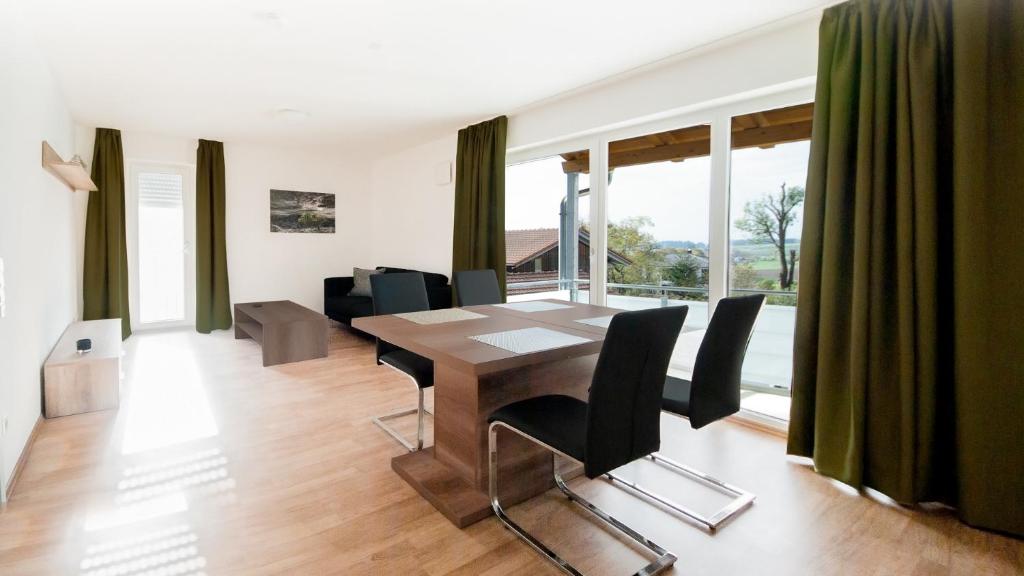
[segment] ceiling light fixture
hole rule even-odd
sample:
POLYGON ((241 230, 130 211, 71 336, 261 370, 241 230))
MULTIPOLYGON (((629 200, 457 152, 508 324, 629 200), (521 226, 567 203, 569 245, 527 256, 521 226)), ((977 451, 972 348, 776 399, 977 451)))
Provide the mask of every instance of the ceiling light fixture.
POLYGON ((273 111, 274 116, 280 119, 292 122, 297 122, 302 121, 310 117, 310 113, 303 110, 293 108, 283 107, 273 111))
POLYGON ((285 20, 279 12, 272 10, 257 10, 252 13, 253 18, 268 25, 279 29, 283 29, 285 24, 285 20))

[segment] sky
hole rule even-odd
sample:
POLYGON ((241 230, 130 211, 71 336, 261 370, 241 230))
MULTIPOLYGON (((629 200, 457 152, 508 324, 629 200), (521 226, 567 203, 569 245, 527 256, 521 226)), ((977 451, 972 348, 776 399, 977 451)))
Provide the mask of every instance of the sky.
MULTIPOLYGON (((615 169, 609 189, 608 208, 609 221, 616 222, 632 216, 647 216, 654 220, 654 226, 647 230, 658 240, 687 240, 708 243, 710 172, 710 157, 688 159, 682 162, 666 162, 615 169)), ((559 155, 508 167, 506 171, 506 229, 558 228, 560 202, 565 193, 566 183, 559 155)), ((805 185, 809 141, 778 145, 770 149, 753 148, 733 151, 731 162, 730 213, 733 220, 741 216, 745 203, 777 190, 784 181, 788 186, 805 185)), ((589 221, 589 199, 581 198, 580 214, 583 221, 589 221)), ((798 238, 801 221, 797 221, 789 236, 798 238)), ((742 239, 749 236, 733 228, 731 238, 742 239)), ((580 189, 589 186, 589 175, 581 175, 580 189)))

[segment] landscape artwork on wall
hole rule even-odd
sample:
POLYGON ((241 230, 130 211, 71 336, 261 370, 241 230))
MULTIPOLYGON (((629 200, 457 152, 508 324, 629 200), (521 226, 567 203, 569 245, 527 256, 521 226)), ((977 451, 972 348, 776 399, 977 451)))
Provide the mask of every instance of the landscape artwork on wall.
POLYGON ((293 233, 335 233, 335 194, 280 190, 270 189, 270 226, 271 232, 293 233))

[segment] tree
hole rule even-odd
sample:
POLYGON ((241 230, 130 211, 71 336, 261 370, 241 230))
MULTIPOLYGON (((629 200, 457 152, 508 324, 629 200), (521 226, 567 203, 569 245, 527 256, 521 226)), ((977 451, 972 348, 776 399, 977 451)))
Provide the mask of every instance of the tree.
POLYGON ((664 256, 658 248, 658 244, 653 235, 643 229, 653 227, 653 220, 645 216, 627 218, 617 223, 609 223, 608 232, 608 248, 630 260, 630 265, 610 263, 609 277, 614 283, 631 284, 657 284, 660 280, 660 270, 664 265, 664 256))
POLYGON ((755 240, 772 243, 777 251, 780 264, 779 285, 782 290, 789 290, 792 285, 797 258, 797 250, 789 249, 789 258, 787 262, 787 233, 789 228, 796 220, 798 216, 797 208, 804 202, 805 192, 803 187, 796 186, 787 188, 783 181, 777 194, 769 193, 760 199, 747 202, 744 208, 744 216, 736 222, 737 228, 751 234, 755 240))
POLYGON ((733 266, 731 277, 733 288, 744 289, 750 289, 757 288, 760 279, 753 267, 748 263, 738 263, 733 266))

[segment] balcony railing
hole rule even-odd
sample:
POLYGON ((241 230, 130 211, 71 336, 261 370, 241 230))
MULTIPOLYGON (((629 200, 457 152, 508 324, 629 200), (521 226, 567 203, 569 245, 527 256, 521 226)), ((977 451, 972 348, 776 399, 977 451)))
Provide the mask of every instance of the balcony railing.
MULTIPOLYGON (((769 305, 761 313, 747 350, 742 386, 747 390, 788 396, 795 315, 795 307, 791 305, 769 305)), ((690 372, 708 320, 707 300, 708 289, 700 287, 663 286, 648 284, 607 283, 609 291, 607 305, 616 308, 636 310, 674 305, 688 305, 691 309, 687 317, 686 329, 679 339, 672 367, 685 374, 690 372), (649 293, 653 296, 620 293, 627 290, 649 293)), ((549 286, 551 291, 517 295, 516 299, 539 298, 558 298, 578 301, 581 285, 590 285, 590 280, 554 280, 547 280, 509 283, 508 288, 533 288, 549 286)), ((750 294, 762 294, 769 296, 795 297, 796 291, 768 290, 742 288, 729 290, 731 293, 750 294)))

